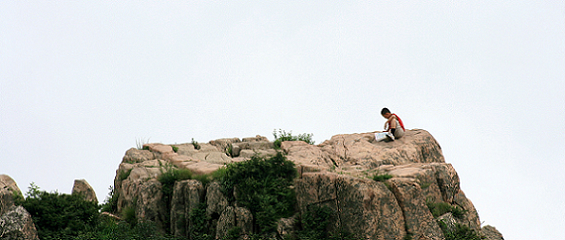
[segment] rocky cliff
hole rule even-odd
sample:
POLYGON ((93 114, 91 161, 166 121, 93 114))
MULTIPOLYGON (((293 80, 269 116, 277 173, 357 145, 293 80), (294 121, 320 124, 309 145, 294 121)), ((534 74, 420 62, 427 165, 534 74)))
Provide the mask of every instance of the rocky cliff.
POLYGON ((31 216, 28 211, 21 206, 16 206, 14 200, 15 197, 22 196, 21 191, 14 180, 7 175, 0 175, 0 239, 11 240, 19 240, 23 239, 28 240, 38 240, 37 232, 31 216))
POLYGON ((296 212, 293 217, 280 219, 277 230, 279 236, 295 232, 299 221, 313 206, 330 208, 335 215, 328 227, 329 232, 349 232, 362 239, 445 239, 443 228, 454 229, 459 226, 465 226, 491 239, 502 239, 502 235, 490 226, 481 228, 479 217, 472 203, 461 190, 458 175, 452 165, 445 162, 440 146, 426 130, 409 130, 404 137, 392 142, 375 142, 374 133, 348 134, 337 135, 318 145, 310 145, 302 141, 282 142, 280 150, 275 150, 273 143, 262 137, 220 139, 201 144, 191 143, 170 145, 160 144, 145 144, 142 149, 128 149, 116 173, 114 185, 114 194, 117 199, 117 211, 122 213, 125 208, 133 209, 138 220, 155 222, 161 229, 179 236, 189 236, 195 220, 191 216, 195 209, 204 206, 209 227, 218 239, 225 236, 229 230, 238 227, 244 233, 254 233, 255 217, 249 210, 228 199, 222 191, 222 187, 218 181, 204 182, 193 179, 174 182, 173 190, 166 190, 161 182, 157 180, 166 166, 191 170, 193 174, 209 174, 230 163, 245 161, 255 154, 266 156, 282 151, 288 160, 294 162, 298 172, 293 188, 296 194, 296 212), (386 176, 381 179, 374 176, 386 176))

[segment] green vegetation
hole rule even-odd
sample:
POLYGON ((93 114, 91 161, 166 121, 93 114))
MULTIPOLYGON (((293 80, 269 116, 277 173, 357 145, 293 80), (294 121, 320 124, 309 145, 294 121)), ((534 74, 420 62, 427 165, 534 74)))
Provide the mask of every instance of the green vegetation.
POLYGON ((430 185, 431 187, 431 183, 427 182, 423 182, 425 183, 420 183, 420 187, 421 189, 425 189, 429 187, 430 185))
POLYGON ((227 155, 231 157, 235 157, 233 155, 233 146, 230 142, 229 144, 227 144, 224 150, 224 151, 226 154, 227 155))
POLYGON ((99 214, 99 209, 115 209, 113 201, 118 198, 111 187, 109 196, 104 203, 100 206, 93 202, 87 201, 80 195, 73 195, 42 191, 37 185, 32 182, 26 193, 26 197, 16 198, 16 204, 21 205, 31 214, 40 239, 45 240, 107 240, 111 239, 130 240, 148 239, 149 240, 175 240, 186 239, 170 236, 159 231, 155 223, 149 221, 141 222, 136 222, 135 207, 127 207, 123 210, 122 215, 124 221, 119 221, 115 219, 99 214))
POLYGON ((113 186, 110 186, 109 189, 109 193, 105 200, 103 204, 101 204, 101 210, 99 211, 104 212, 113 213, 117 212, 117 205, 119 194, 116 193, 113 186))
POLYGON ((457 206, 453 206, 445 202, 440 202, 436 203, 436 202, 429 201, 426 203, 430 211, 434 217, 435 218, 436 218, 445 214, 446 213, 451 212, 455 218, 462 218, 466 211, 457 206))
POLYGON ((73 240, 112 240, 116 239, 125 240, 138 240, 142 239, 146 240, 179 240, 187 238, 176 237, 161 233, 155 223, 151 222, 140 222, 134 225, 128 223, 124 221, 119 221, 109 218, 102 218, 99 222, 91 231, 80 233, 77 237, 61 236, 62 235, 50 239, 73 240))
POLYGON ((149 138, 146 140, 142 138, 138 139, 136 139, 136 146, 138 150, 148 150, 148 147, 147 147, 142 146, 148 143, 150 138, 149 138))
MULTIPOLYGON (((204 186, 210 182, 215 179, 219 179, 223 174, 225 172, 225 168, 221 168, 214 172, 210 174, 194 174, 188 169, 180 169, 171 164, 161 165, 160 168, 161 173, 156 179, 162 184, 163 200, 166 204, 167 212, 166 210, 167 215, 170 211, 171 206, 170 206, 174 189, 175 182, 180 181, 191 179, 197 180, 201 182, 204 186)), ((164 224, 166 230, 170 229, 170 216, 166 216, 164 224)), ((205 212, 205 206, 204 208, 204 214, 205 212)))
POLYGON ((160 169, 161 173, 156 179, 162 184, 163 200, 165 202, 167 210, 164 219, 164 228, 167 232, 170 228, 170 216, 171 202, 174 189, 174 185, 176 181, 180 181, 190 179, 192 179, 192 172, 188 169, 180 169, 171 164, 166 164, 168 165, 162 166, 162 164, 160 169))
POLYGON ((131 173, 131 171, 134 169, 132 168, 124 171, 120 171, 118 177, 119 181, 122 181, 128 178, 131 173))
POLYGON ((309 205, 307 211, 303 214, 301 219, 299 219, 298 226, 299 230, 295 233, 284 237, 284 239, 291 240, 317 240, 321 239, 338 240, 355 240, 364 239, 341 229, 332 231, 330 228, 331 223, 336 219, 336 212, 327 206, 309 205))
POLYGON ((446 224, 442 221, 438 221, 439 224, 444 234, 446 240, 479 240, 486 239, 486 238, 482 236, 474 230, 465 225, 457 224, 455 225, 455 229, 454 231, 450 231, 446 224))
POLYGON ((77 236, 80 232, 85 232, 94 227, 98 221, 98 213, 99 207, 95 202, 87 201, 80 195, 61 194, 57 192, 50 192, 42 191, 33 182, 30 186, 25 199, 18 199, 16 204, 21 205, 30 213, 37 229, 40 239, 54 239, 58 236, 77 236))
POLYGON ((121 215, 124 221, 128 222, 127 223, 135 225, 137 222, 137 217, 135 211, 135 206, 128 206, 124 208, 123 207, 121 215))
POLYGON ((302 217, 301 221, 303 229, 298 233, 299 239, 328 239, 328 226, 333 218, 334 212, 333 210, 326 206, 321 207, 317 205, 311 205, 308 210, 302 217))
POLYGON ((224 191, 229 200, 233 202, 235 199, 234 194, 237 195, 237 200, 238 204, 247 208, 251 211, 254 217, 255 225, 258 233, 263 234, 273 233, 276 229, 276 221, 281 218, 291 216, 294 212, 294 207, 296 199, 294 191, 291 187, 293 180, 297 173, 293 162, 286 160, 286 157, 281 153, 277 153, 274 157, 267 158, 256 155, 247 161, 228 164, 220 179, 224 191))
POLYGON ((373 176, 373 179, 374 181, 383 182, 389 179, 393 178, 393 176, 387 173, 383 174, 382 174, 378 172, 378 173, 373 176))
MULTIPOLYGON (((455 229, 452 232, 447 226, 447 224, 442 221, 438 221, 438 225, 439 224, 445 236, 446 240, 476 240, 485 239, 481 235, 472 229, 465 225, 462 225, 458 223, 455 225, 455 229)), ((455 218, 463 218, 466 211, 457 206, 453 206, 445 202, 437 202, 427 201, 427 205, 435 219, 449 212, 451 212, 455 218)))
POLYGON ((273 143, 275 149, 280 149, 281 145, 283 141, 303 141, 309 144, 313 144, 315 143, 312 139, 313 134, 299 134, 298 136, 294 136, 292 135, 292 131, 287 132, 283 130, 279 129, 278 132, 274 129, 273 134, 275 139, 273 143))
POLYGON ((173 145, 171 146, 173 151, 176 153, 177 153, 179 148, 176 146, 173 145))
POLYGON ((215 232, 210 232, 209 224, 211 219, 207 216, 206 211, 207 206, 206 203, 200 203, 198 207, 192 210, 189 217, 192 224, 189 231, 192 239, 201 240, 209 240, 214 239, 215 232))
POLYGON ((193 139, 195 138, 192 138, 192 143, 194 147, 194 149, 198 150, 202 149, 201 148, 198 142, 193 139))

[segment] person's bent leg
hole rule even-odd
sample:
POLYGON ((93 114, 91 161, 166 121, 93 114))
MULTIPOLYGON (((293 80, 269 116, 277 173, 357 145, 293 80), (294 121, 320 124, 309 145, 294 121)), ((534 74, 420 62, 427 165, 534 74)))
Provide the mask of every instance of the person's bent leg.
POLYGON ((397 139, 402 137, 403 135, 404 137, 405 131, 401 128, 397 128, 394 133, 395 138, 397 138, 397 139))

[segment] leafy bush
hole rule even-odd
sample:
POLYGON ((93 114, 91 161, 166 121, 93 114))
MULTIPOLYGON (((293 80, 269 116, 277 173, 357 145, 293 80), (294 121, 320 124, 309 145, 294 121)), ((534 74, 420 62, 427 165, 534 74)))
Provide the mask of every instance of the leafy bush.
POLYGON ((119 181, 122 181, 128 178, 131 173, 131 171, 134 169, 132 168, 124 171, 120 171, 118 177, 119 181))
POLYGON ((82 233, 75 237, 70 238, 56 238, 58 239, 81 240, 112 240, 116 239, 125 240, 137 240, 141 239, 154 240, 179 240, 187 238, 176 237, 161 233, 155 223, 149 221, 136 223, 136 225, 132 225, 126 222, 122 221, 117 222, 116 220, 109 218, 101 219, 96 227, 91 231, 82 233))
POLYGON ((486 238, 482 236, 474 230, 465 225, 460 224, 456 224, 455 226, 455 230, 454 231, 450 231, 445 223, 441 221, 438 221, 439 224, 444 234, 446 240, 479 240, 486 239, 486 238))
POLYGON ((136 211, 134 206, 128 206, 124 208, 123 207, 121 215, 124 220, 125 221, 130 224, 135 225, 137 222, 136 211))
POLYGON ((200 203, 198 207, 193 209, 190 213, 189 217, 191 222, 191 227, 189 231, 192 239, 201 240, 210 240, 214 239, 214 234, 209 233, 209 225, 210 217, 206 214, 207 203, 200 203))
MULTIPOLYGON (((226 169, 221 168, 211 174, 194 174, 188 169, 180 169, 170 164, 160 167, 161 173, 156 179, 162 184, 163 199, 166 204, 167 212, 166 210, 167 215, 170 211, 171 206, 170 206, 174 189, 174 185, 176 181, 180 181, 185 180, 192 179, 200 181, 204 186, 211 181, 222 176, 224 170, 226 169)), ((165 216, 165 229, 169 229, 170 224, 171 223, 167 221, 170 220, 170 216, 165 216)))
POLYGON ((193 177, 192 172, 188 169, 181 169, 177 168, 172 165, 166 165, 165 167, 161 167, 161 173, 158 177, 157 180, 161 183, 163 187, 163 191, 164 195, 168 196, 172 196, 174 184, 176 181, 180 181, 190 179, 193 177))
POLYGON ((462 218, 466 211, 457 206, 453 206, 445 202, 438 202, 440 203, 432 202, 426 202, 427 205, 434 218, 436 218, 445 214, 446 213, 451 212, 455 218, 462 218))
POLYGON ((109 193, 104 202, 101 206, 101 211, 103 212, 116 213, 117 211, 117 206, 119 195, 117 192, 116 193, 113 186, 110 186, 109 189, 109 193))
POLYGON ((201 148, 198 142, 193 139, 195 138, 192 138, 192 143, 194 147, 194 149, 198 150, 202 149, 201 148))
POLYGON ((176 146, 173 145, 171 146, 173 151, 176 153, 177 153, 179 148, 176 146))
POLYGON ((378 173, 374 175, 373 178, 374 181, 384 182, 385 181, 392 178, 393 176, 387 173, 383 174, 378 173))
POLYGON ((327 228, 330 222, 333 218, 333 210, 326 206, 321 207, 317 205, 311 205, 308 210, 302 217, 301 221, 303 229, 298 235, 302 239, 327 239, 328 235, 328 230, 327 228))
POLYGON ((274 129, 273 134, 275 139, 273 143, 275 149, 280 149, 281 145, 283 141, 303 141, 309 144, 313 144, 315 143, 312 139, 313 134, 299 134, 298 136, 294 136, 292 135, 292 131, 287 132, 283 130, 279 129, 278 132, 274 129))
POLYGON ((265 158, 258 155, 253 156, 250 160, 236 163, 228 164, 220 179, 223 187, 223 190, 230 201, 235 201, 234 190, 237 196, 237 200, 240 205, 248 208, 252 213, 259 233, 265 234, 275 231, 276 225, 276 221, 282 217, 288 217, 292 215, 294 211, 295 197, 294 189, 290 188, 292 182, 297 173, 293 162, 286 160, 286 158, 282 153, 278 153, 270 158, 265 158))
POLYGON ((181 169, 177 168, 171 164, 166 164, 168 165, 162 166, 162 164, 160 169, 161 173, 157 178, 157 179, 162 185, 163 199, 165 203, 167 208, 164 225, 164 229, 169 230, 170 228, 170 218, 169 214, 171 207, 170 205, 174 189, 174 185, 176 181, 180 181, 190 179, 192 179, 192 172, 188 169, 181 169))
POLYGON ((45 191, 41 191, 33 182, 26 194, 26 199, 21 204, 31 215, 37 229, 40 239, 53 239, 62 236, 76 236, 82 232, 90 231, 97 223, 99 207, 97 203, 85 200, 83 196, 77 195, 62 194, 55 192, 50 193, 45 191))

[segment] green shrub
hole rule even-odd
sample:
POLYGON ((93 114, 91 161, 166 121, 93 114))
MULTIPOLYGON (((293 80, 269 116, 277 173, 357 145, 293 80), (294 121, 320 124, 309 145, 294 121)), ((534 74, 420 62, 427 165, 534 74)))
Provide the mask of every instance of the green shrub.
POLYGON ((445 214, 446 213, 451 212, 455 218, 462 218, 466 211, 457 206, 453 206, 448 203, 444 202, 440 202, 436 203, 436 202, 429 201, 426 203, 430 211, 434 217, 435 218, 436 218, 445 214))
POLYGON ((207 204, 205 203, 200 203, 197 208, 192 209, 190 213, 189 218, 191 223, 191 227, 189 230, 192 239, 203 240, 209 240, 214 239, 214 232, 210 233, 209 225, 210 217, 206 214, 207 204))
POLYGON ((228 156, 233 157, 234 157, 233 154, 233 146, 230 142, 225 148, 224 151, 228 156))
POLYGON ((149 140, 150 138, 146 140, 143 138, 137 139, 136 137, 136 146, 138 150, 148 150, 150 149, 146 146, 144 147, 145 144, 149 143, 149 140))
POLYGON ((188 169, 181 169, 177 168, 171 164, 166 164, 168 165, 162 166, 162 164, 160 169, 161 173, 156 179, 162 184, 163 199, 166 205, 166 215, 164 218, 164 228, 167 232, 170 228, 170 212, 171 206, 170 206, 173 193, 174 189, 174 185, 176 181, 180 181, 190 179, 193 177, 192 172, 188 169))
POLYGON ((393 176, 387 173, 383 174, 378 173, 374 175, 373 178, 374 181, 383 182, 387 180, 392 178, 393 176))
POLYGON ((179 148, 176 146, 173 145, 171 146, 173 151, 176 153, 177 153, 179 148))
POLYGON ((130 224, 135 225, 137 222, 136 211, 134 206, 128 206, 124 208, 123 207, 121 215, 124 220, 125 221, 130 224))
POLYGON ((117 204, 119 196, 120 195, 116 192, 115 191, 113 186, 110 186, 109 189, 109 193, 105 200, 103 204, 101 204, 101 211, 103 212, 116 213, 117 211, 117 204))
POLYGON ((229 229, 227 234, 221 239, 224 240, 238 240, 242 233, 242 231, 241 227, 234 227, 230 229, 229 229))
POLYGON ((192 172, 188 169, 181 169, 177 168, 171 164, 164 165, 166 166, 161 166, 160 170, 161 174, 156 179, 162 184, 163 192, 164 196, 172 196, 174 184, 176 181, 180 181, 190 179, 193 177, 192 172))
POLYGON ((99 215, 98 211, 99 207, 97 203, 85 200, 83 196, 79 195, 60 194, 56 192, 51 193, 40 190, 33 182, 30 187, 25 200, 21 204, 31 215, 38 232, 40 239, 52 239, 61 236, 76 236, 82 232, 85 232, 91 229, 96 225, 99 215))
POLYGON ((202 149, 201 148, 198 142, 193 139, 195 138, 192 138, 192 143, 194 147, 194 149, 198 150, 202 149))
POLYGON ((225 177, 227 170, 227 168, 226 167, 222 167, 211 173, 211 178, 214 180, 220 180, 220 181, 225 177))
POLYGON ((132 225, 124 221, 117 222, 117 221, 111 218, 106 218, 100 220, 97 226, 92 231, 84 232, 73 238, 56 238, 58 239, 81 240, 112 240, 116 239, 123 240, 138 240, 142 239, 147 240, 176 240, 187 239, 185 238, 172 236, 167 234, 164 234, 160 231, 155 223, 150 221, 140 222, 135 225, 132 225))
POLYGON ((326 206, 321 207, 317 205, 312 205, 308 207, 308 211, 302 216, 301 223, 303 230, 299 231, 298 236, 302 239, 328 239, 328 231, 327 227, 333 219, 333 210, 326 206))
POLYGON ((131 173, 131 172, 133 169, 134 168, 123 171, 120 171, 118 177, 119 181, 122 181, 128 178, 131 173))
POLYGON ((460 224, 456 224, 455 226, 455 230, 454 231, 450 231, 446 224, 442 221, 438 221, 439 224, 444 234, 446 240, 478 240, 487 239, 479 233, 465 225, 460 224))
POLYGON ((196 174, 198 175, 193 175, 192 178, 193 179, 201 182, 203 186, 205 186, 214 179, 212 174, 196 174))
POLYGON ((222 170, 223 175, 220 179, 224 192, 230 201, 235 201, 234 190, 236 188, 237 201, 239 205, 246 207, 251 211, 254 217, 258 232, 262 234, 274 232, 276 227, 276 221, 282 217, 289 217, 294 213, 295 195, 294 190, 290 187, 296 174, 296 170, 293 162, 286 160, 286 157, 279 152, 274 156, 270 158, 266 158, 256 155, 247 161, 228 164, 225 170, 222 170))
POLYGON ((309 144, 313 144, 315 143, 312 139, 313 134, 299 134, 298 136, 294 136, 292 135, 292 131, 287 132, 283 130, 279 129, 278 132, 274 129, 273 134, 275 139, 273 143, 275 149, 280 149, 281 145, 283 141, 303 141, 309 144))

